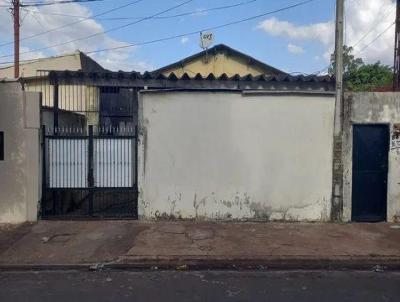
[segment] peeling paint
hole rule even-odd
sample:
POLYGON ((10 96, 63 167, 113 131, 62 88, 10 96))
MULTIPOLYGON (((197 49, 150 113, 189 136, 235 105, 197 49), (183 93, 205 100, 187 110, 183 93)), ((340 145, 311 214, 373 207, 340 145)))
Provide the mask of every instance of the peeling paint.
POLYGON ((141 218, 160 219, 194 219, 233 220, 328 221, 330 214, 331 182, 332 176, 332 147, 334 100, 333 96, 255 96, 249 101, 244 101, 242 94, 222 92, 160 92, 156 94, 148 93, 141 96, 139 111, 141 116, 139 122, 145 131, 141 132, 139 155, 139 214, 141 218))

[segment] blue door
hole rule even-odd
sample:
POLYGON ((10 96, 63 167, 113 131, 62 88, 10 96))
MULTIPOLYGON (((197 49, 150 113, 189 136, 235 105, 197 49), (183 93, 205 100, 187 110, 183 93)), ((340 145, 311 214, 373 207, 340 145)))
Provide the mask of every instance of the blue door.
POLYGON ((388 166, 389 138, 390 133, 388 125, 353 125, 353 166, 352 189, 352 220, 358 222, 377 222, 386 220, 387 204, 387 188, 388 166))

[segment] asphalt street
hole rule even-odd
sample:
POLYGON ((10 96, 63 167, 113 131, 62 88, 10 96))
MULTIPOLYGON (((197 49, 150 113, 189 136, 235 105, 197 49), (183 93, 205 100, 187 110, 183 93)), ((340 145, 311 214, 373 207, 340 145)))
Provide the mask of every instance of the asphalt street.
POLYGON ((188 301, 294 301, 298 302, 307 301, 341 302, 348 301, 372 302, 389 301, 400 301, 400 273, 390 272, 260 272, 210 271, 186 272, 169 271, 141 272, 115 271, 89 272, 75 271, 42 271, 38 272, 0 272, 0 302, 37 301, 60 301, 161 301, 165 302, 188 301))

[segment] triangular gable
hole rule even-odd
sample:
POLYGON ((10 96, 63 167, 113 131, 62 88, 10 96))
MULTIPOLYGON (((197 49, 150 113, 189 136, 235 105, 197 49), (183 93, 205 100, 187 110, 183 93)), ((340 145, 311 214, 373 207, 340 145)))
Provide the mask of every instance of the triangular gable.
POLYGON ((248 55, 231 48, 223 44, 219 44, 209 49, 193 55, 174 63, 153 71, 153 73, 160 73, 168 76, 171 72, 181 77, 185 72, 194 77, 199 72, 202 76, 206 76, 212 72, 217 78, 223 74, 230 76, 237 74, 243 76, 250 74, 253 76, 257 76, 262 74, 269 75, 281 75, 286 73, 276 68, 262 62, 248 55))

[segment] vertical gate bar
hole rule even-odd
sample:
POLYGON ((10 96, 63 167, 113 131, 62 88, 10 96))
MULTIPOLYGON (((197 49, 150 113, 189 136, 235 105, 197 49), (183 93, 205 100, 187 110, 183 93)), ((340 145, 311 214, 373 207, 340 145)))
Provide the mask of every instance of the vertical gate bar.
POLYGON ((59 125, 59 85, 57 84, 55 84, 53 90, 53 121, 54 135, 57 135, 57 129, 59 125))
POLYGON ((111 167, 111 144, 110 133, 107 135, 109 135, 107 139, 107 152, 108 150, 107 159, 108 176, 107 179, 107 186, 108 188, 111 187, 111 174, 112 176, 111 167))
MULTIPOLYGON (((128 142, 125 147, 128 160, 127 164, 128 172, 128 179, 129 187, 131 187, 134 185, 133 182, 133 170, 132 165, 133 157, 132 159, 133 154, 132 152, 133 144, 132 140, 128 140, 128 142)), ((130 131, 132 135, 132 128, 130 128, 130 131)))
MULTIPOLYGON (((75 179, 74 183, 76 187, 81 186, 80 183, 79 176, 81 171, 80 171, 79 154, 78 156, 79 148, 79 140, 76 140, 74 144, 74 158, 75 166, 74 164, 75 169, 75 173, 74 175, 75 179)), ((79 132, 80 131, 77 131, 77 135, 79 132)))
MULTIPOLYGON (((63 186, 62 173, 63 175, 62 166, 62 161, 63 157, 61 152, 62 148, 62 140, 58 139, 57 140, 57 145, 58 163, 58 167, 57 165, 58 173, 58 183, 57 187, 59 188, 63 186)), ((62 192, 60 190, 59 193, 57 195, 57 199, 58 213, 63 214, 62 207, 63 198, 64 194, 60 193, 62 192)), ((58 134, 60 129, 58 129, 57 132, 58 134)))
MULTIPOLYGON (((97 185, 101 187, 103 182, 103 174, 104 174, 102 169, 103 153, 103 141, 101 137, 99 137, 97 143, 98 147, 98 159, 97 163, 98 171, 97 181, 98 181, 97 185)), ((99 136, 102 134, 100 132, 99 136)), ((101 131, 101 127, 100 130, 98 131, 101 131)))
POLYGON ((53 151, 53 156, 52 154, 53 160, 52 168, 53 170, 53 175, 54 179, 53 181, 54 185, 52 186, 53 192, 52 194, 53 198, 53 207, 52 212, 53 210, 53 215, 56 215, 56 208, 57 194, 54 188, 57 188, 58 178, 57 159, 57 153, 56 142, 57 142, 54 138, 51 142, 53 151))
MULTIPOLYGON (((119 187, 119 175, 118 158, 119 160, 118 151, 118 142, 119 144, 118 138, 117 138, 113 140, 113 152, 114 178, 114 187, 119 187)), ((117 133, 113 135, 116 135, 117 137, 118 133, 117 133)))
POLYGON ((47 180, 46 173, 46 128, 44 124, 42 127, 42 184, 41 203, 41 215, 42 217, 45 211, 46 189, 46 178, 47 180))
POLYGON ((94 191, 94 174, 93 167, 94 163, 93 158, 93 149, 94 151, 93 144, 93 125, 89 125, 89 129, 88 154, 88 178, 89 198, 89 216, 93 216, 93 211, 94 191))
MULTIPOLYGON (((118 183, 120 187, 124 187, 123 172, 124 168, 123 164, 124 160, 122 149, 123 143, 124 143, 123 139, 119 139, 118 149, 119 159, 119 164, 118 162, 119 168, 119 179, 118 183)), ((121 132, 118 134, 121 135, 121 132)))
POLYGON ((113 149, 113 130, 112 128, 111 132, 111 136, 109 140, 110 146, 110 187, 113 187, 114 185, 114 173, 113 156, 114 158, 113 149))
POLYGON ((134 213, 136 219, 138 215, 138 198, 139 194, 138 187, 138 131, 138 125, 136 125, 135 128, 135 162, 133 166, 134 166, 135 172, 135 187, 136 193, 135 191, 135 196, 134 213))
POLYGON ((105 175, 105 169, 104 171, 105 165, 105 160, 104 156, 105 152, 104 133, 104 130, 103 132, 103 136, 101 142, 102 145, 101 150, 102 150, 101 155, 101 168, 102 172, 101 183, 101 187, 104 187, 104 183, 105 183, 104 179, 105 175))
MULTIPOLYGON (((72 149, 73 139, 72 139, 68 141, 68 183, 69 187, 73 187, 72 182, 72 149)), ((69 128, 69 135, 74 135, 71 132, 71 128, 69 128)))

